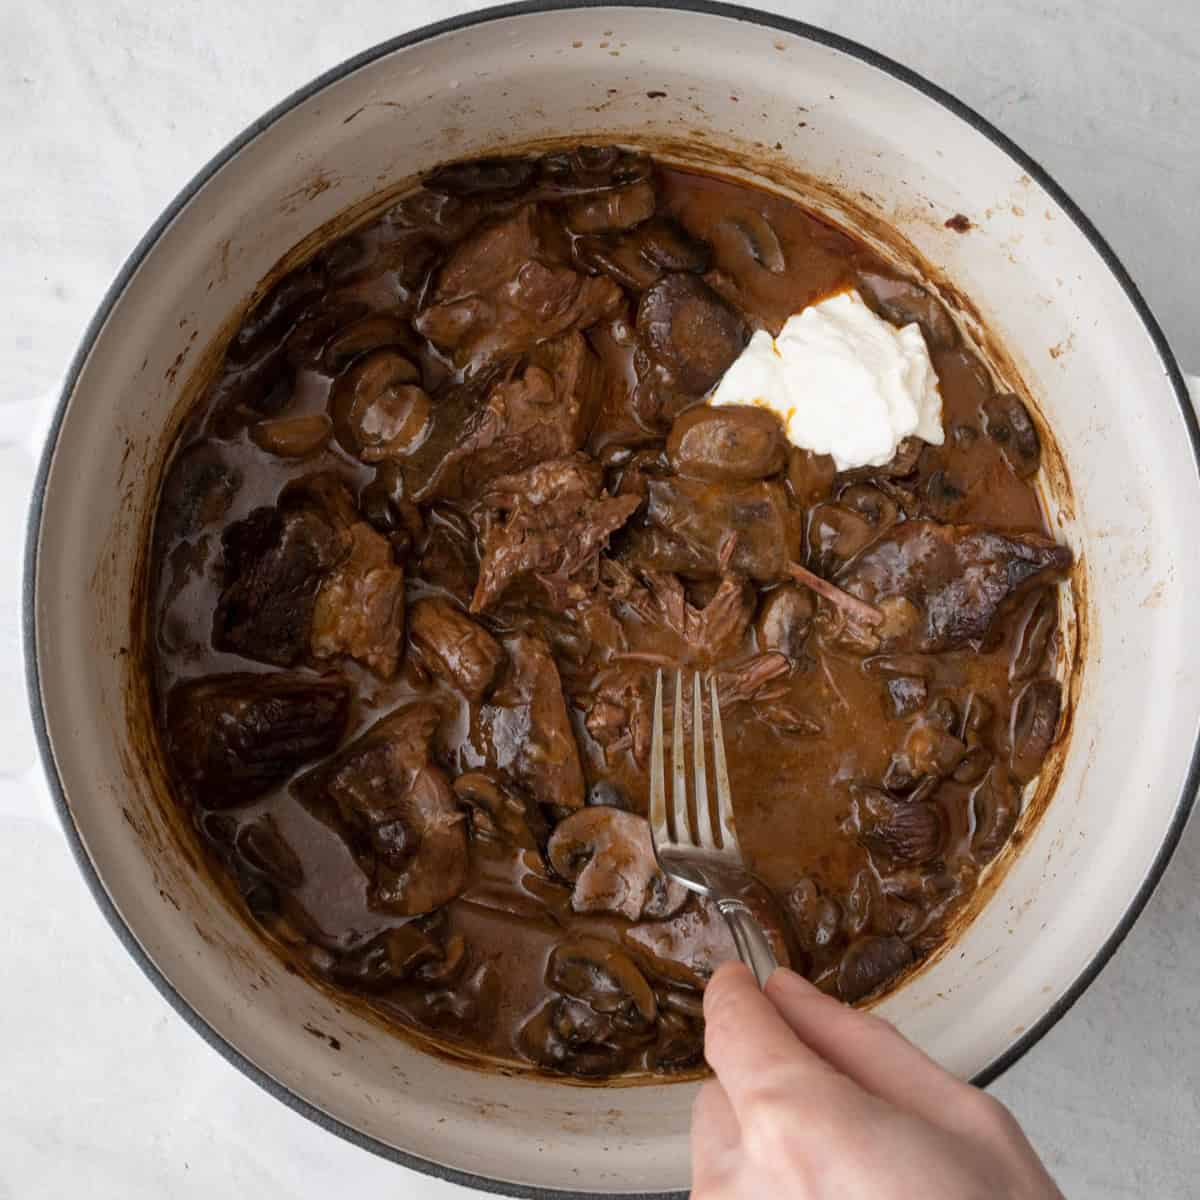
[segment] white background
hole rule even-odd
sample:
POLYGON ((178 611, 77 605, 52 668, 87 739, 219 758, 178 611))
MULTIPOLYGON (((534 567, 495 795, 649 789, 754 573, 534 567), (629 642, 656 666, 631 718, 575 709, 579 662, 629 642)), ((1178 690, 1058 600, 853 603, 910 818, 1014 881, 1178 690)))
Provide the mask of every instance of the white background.
MULTIPOLYGON (((21 522, 32 469, 22 449, 0 448, 0 884, 0 1200, 142 1200, 321 1198, 362 1190, 420 1200, 469 1196, 464 1190, 412 1174, 334 1139, 267 1096, 210 1050, 166 1005, 117 943, 77 875, 45 794, 25 711, 18 628, 21 522)), ((35 442, 38 405, 55 391, 84 326, 126 254, 168 201, 201 165, 261 112, 341 59, 403 30, 476 7, 465 3, 172 0, 144 3, 0 0, 0 437, 35 442)), ((762 5, 856 38, 927 75, 985 114, 1047 167, 1100 226, 1156 310, 1185 368, 1200 370, 1195 281, 1200 252, 1200 9, 1193 0, 1059 0, 814 0, 762 5)), ((993 1089, 1016 1112, 1070 1197, 1180 1199, 1200 1194, 1200 905, 1200 822, 1194 822, 1153 900, 1124 946, 1075 1009, 993 1089)))

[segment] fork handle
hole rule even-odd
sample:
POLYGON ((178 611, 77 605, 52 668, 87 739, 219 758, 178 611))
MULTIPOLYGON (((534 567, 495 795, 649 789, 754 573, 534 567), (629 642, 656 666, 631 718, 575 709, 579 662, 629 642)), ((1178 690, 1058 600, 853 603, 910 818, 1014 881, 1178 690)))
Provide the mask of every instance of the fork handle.
POLYGON ((778 966, 778 962, 759 920, 744 902, 734 899, 716 901, 730 929, 740 958, 753 972, 760 988, 764 988, 769 977, 778 966))

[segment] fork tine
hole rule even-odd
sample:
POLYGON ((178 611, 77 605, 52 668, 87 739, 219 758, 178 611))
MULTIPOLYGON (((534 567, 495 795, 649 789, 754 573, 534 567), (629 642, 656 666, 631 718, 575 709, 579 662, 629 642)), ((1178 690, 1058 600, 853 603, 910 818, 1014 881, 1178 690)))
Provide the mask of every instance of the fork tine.
POLYGON ((686 764, 684 753, 684 720, 682 674, 681 670, 676 672, 675 702, 673 720, 673 746, 672 759, 673 781, 673 822, 676 841, 686 844, 693 842, 687 801, 686 764))
POLYGON ((695 672, 693 676, 693 696, 692 700, 694 780, 698 846, 708 849, 716 849, 707 785, 700 672, 695 672))
POLYGON ((656 678, 651 756, 650 800, 650 823, 655 848, 670 844, 670 834, 667 822, 667 813, 665 791, 663 715, 663 673, 659 668, 656 678))
POLYGON ((722 848, 726 850, 740 850, 735 828, 730 785, 724 749, 723 732, 719 708, 716 680, 711 674, 709 679, 711 703, 713 754, 718 817, 722 835, 722 848))

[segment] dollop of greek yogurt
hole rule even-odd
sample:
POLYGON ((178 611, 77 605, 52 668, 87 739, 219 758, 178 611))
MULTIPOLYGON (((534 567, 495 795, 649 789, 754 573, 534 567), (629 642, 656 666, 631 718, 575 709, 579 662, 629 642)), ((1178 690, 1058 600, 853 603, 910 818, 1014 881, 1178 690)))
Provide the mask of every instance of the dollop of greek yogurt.
POLYGON ((943 444, 943 404, 936 374, 920 327, 916 323, 897 328, 873 313, 856 290, 848 289, 831 295, 789 317, 776 339, 764 331, 756 332, 709 396, 710 405, 755 405, 778 413, 790 441, 796 446, 832 456, 839 470, 882 465, 892 460, 901 441, 913 435, 935 445, 943 444))

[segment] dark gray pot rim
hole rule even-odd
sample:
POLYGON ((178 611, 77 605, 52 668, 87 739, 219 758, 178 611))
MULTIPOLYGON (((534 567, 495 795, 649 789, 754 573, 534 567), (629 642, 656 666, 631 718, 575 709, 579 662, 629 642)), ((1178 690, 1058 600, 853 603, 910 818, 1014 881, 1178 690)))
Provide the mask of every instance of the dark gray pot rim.
MULTIPOLYGON (((141 263, 166 228, 204 184, 252 140, 301 103, 329 85, 385 55, 440 35, 505 18, 551 11, 613 7, 677 10, 734 19, 783 31, 843 52, 883 71, 934 99, 1000 148, 1054 198, 1101 257, 1145 326, 1176 396, 1200 474, 1200 432, 1184 377, 1150 308, 1115 253, 1081 209, 1037 162, 974 110, 922 76, 868 47, 808 24, 752 8, 704 0, 535 0, 492 7, 431 24, 386 41, 350 58, 300 88, 245 129, 201 169, 166 208, 129 255, 90 322, 70 364, 37 471, 27 527, 23 592, 23 625, 27 687, 36 736, 56 809, 77 863, 95 899, 120 941, 172 1008, 219 1054, 277 1099, 326 1130, 362 1148, 414 1170, 479 1191, 540 1200, 604 1200, 612 1194, 528 1187, 456 1170, 394 1148, 327 1115, 257 1067, 203 1020, 149 959, 111 901, 74 823, 51 751, 37 662, 35 585, 39 535, 47 477, 69 397, 107 317, 141 263)), ((1053 1007, 972 1080, 981 1087, 992 1082, 1030 1050, 1069 1010, 1111 958, 1148 902, 1183 834, 1200 782, 1200 739, 1194 747, 1183 791, 1154 863, 1115 930, 1053 1007)), ((629 1200, 682 1200, 686 1192, 622 1194, 629 1200)))

